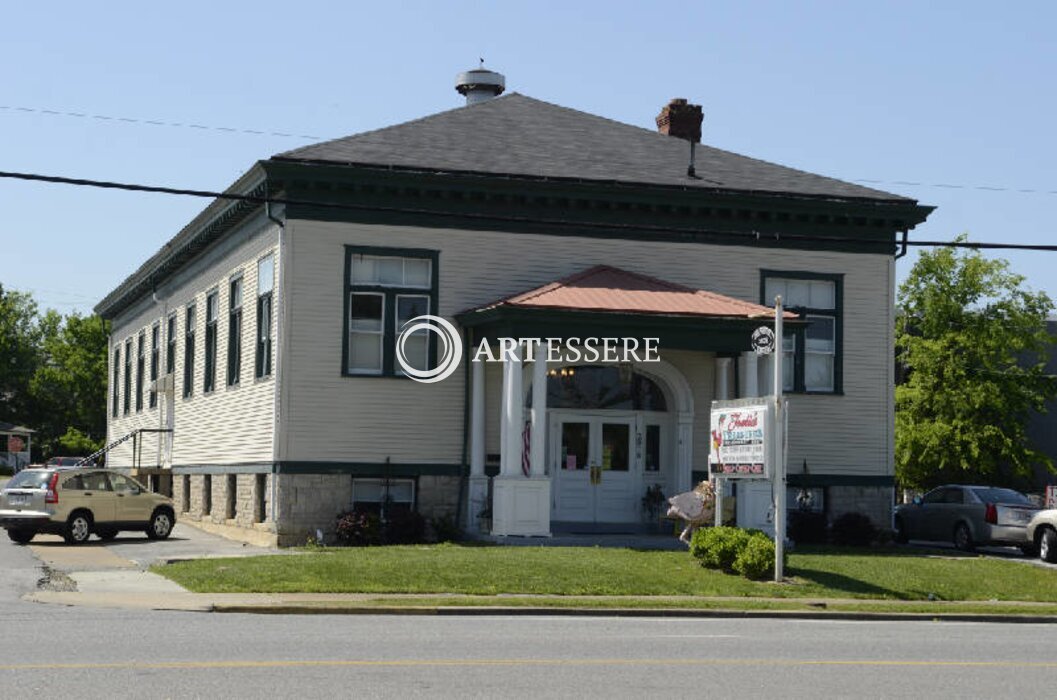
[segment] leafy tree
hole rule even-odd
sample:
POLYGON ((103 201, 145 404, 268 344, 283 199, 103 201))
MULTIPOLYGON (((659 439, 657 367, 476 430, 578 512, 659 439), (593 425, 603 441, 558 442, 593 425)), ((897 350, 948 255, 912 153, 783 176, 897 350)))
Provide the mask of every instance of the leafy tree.
POLYGON ((48 310, 41 321, 40 363, 30 383, 30 390, 36 410, 37 425, 45 451, 50 454, 60 453, 77 454, 94 451, 106 438, 107 342, 108 328, 106 322, 94 315, 83 317, 75 313, 63 318, 57 312, 48 310))
POLYGON ((15 423, 30 423, 32 409, 28 388, 31 379, 38 365, 37 348, 39 344, 40 334, 37 319, 37 307, 30 294, 16 291, 5 291, 0 284, 0 419, 15 423))
POLYGON ((1024 277, 1010 272, 1008 261, 987 259, 978 252, 943 248, 922 254, 899 291, 896 344, 899 360, 907 371, 906 380, 896 388, 896 471, 903 486, 925 488, 948 482, 983 482, 1014 486, 1029 479, 1036 464, 1054 470, 1052 459, 1031 446, 1024 427, 1031 411, 1045 412, 1045 401, 1057 395, 1057 379, 1043 371, 1052 339, 1046 330, 1046 318, 1053 305, 1047 294, 1023 288, 1024 277))

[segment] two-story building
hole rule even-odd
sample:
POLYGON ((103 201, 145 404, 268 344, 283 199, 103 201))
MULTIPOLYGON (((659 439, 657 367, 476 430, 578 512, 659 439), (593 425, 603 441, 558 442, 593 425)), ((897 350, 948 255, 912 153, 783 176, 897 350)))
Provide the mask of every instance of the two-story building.
MULTIPOLYGON (((910 199, 700 145, 701 109, 675 100, 658 116, 659 131, 643 129, 517 94, 502 95, 502 75, 482 70, 460 74, 458 87, 469 104, 411 122, 296 149, 259 162, 155 254, 96 307, 112 323, 108 439, 149 428, 111 451, 111 466, 153 468, 159 484, 170 483, 182 515, 239 537, 289 544, 332 529, 337 513, 382 499, 406 504, 431 517, 450 516, 498 535, 541 535, 564 530, 630 530, 642 525, 644 490, 658 484, 670 496, 707 475, 711 400, 767 394, 772 389, 769 359, 751 352, 750 337, 778 293, 792 313, 784 381, 790 400, 788 447, 791 488, 811 488, 832 515, 856 509, 886 523, 893 496, 893 338, 894 268, 901 238, 932 210, 910 199), (424 383, 406 377, 396 350, 413 366, 433 367, 450 345, 426 331, 400 338, 404 323, 426 313, 453 323, 464 348, 457 369, 443 381, 424 383), (653 361, 569 353, 587 338, 657 339, 653 361), (518 349, 503 362, 473 362, 483 343, 496 348, 507 338, 554 338, 563 351, 553 358, 518 349)), ((771 483, 745 483, 737 491, 739 523, 767 524, 771 483)))

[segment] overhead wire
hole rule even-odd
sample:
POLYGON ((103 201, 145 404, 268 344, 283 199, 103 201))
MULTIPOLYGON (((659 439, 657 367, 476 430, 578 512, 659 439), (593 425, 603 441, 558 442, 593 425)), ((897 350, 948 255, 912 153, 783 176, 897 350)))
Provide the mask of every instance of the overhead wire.
MULTIPOLYGON (((664 225, 607 223, 471 212, 456 212, 440 210, 279 197, 160 186, 20 172, 0 171, 0 178, 136 192, 153 193, 247 202, 256 204, 295 205, 343 210, 413 214, 496 222, 584 227, 611 230, 630 230, 662 233, 724 237, 759 242, 849 242, 848 237, 803 234, 722 229, 685 228, 664 225)), ((974 241, 960 240, 949 241, 908 239, 897 244, 915 247, 948 247, 952 248, 1057 252, 1057 245, 974 241)), ((898 242, 890 238, 856 237, 853 242, 890 247, 898 242)))

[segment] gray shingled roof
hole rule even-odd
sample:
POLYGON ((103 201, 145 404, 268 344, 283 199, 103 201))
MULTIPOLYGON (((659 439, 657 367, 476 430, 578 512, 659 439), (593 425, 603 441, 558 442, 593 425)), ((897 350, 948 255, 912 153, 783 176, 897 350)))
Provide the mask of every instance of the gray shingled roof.
POLYGON ((686 141, 518 94, 512 93, 482 103, 461 107, 405 123, 280 153, 276 159, 366 165, 377 165, 436 171, 464 172, 631 183, 844 198, 911 202, 908 198, 735 154, 701 144, 697 147, 696 164, 697 180, 686 176, 689 148, 686 141))

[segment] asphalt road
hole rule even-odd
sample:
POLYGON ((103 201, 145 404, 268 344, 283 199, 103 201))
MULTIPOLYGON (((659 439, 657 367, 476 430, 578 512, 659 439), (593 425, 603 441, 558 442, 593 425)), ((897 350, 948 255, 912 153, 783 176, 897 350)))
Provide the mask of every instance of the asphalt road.
POLYGON ((42 572, 30 549, 15 546, 0 540, 0 698, 368 697, 755 697, 768 695, 786 698, 847 696, 992 697, 1049 695, 1057 682, 1055 625, 952 623, 893 623, 718 619, 370 616, 263 616, 67 608, 21 602, 19 595, 34 588, 42 572))

